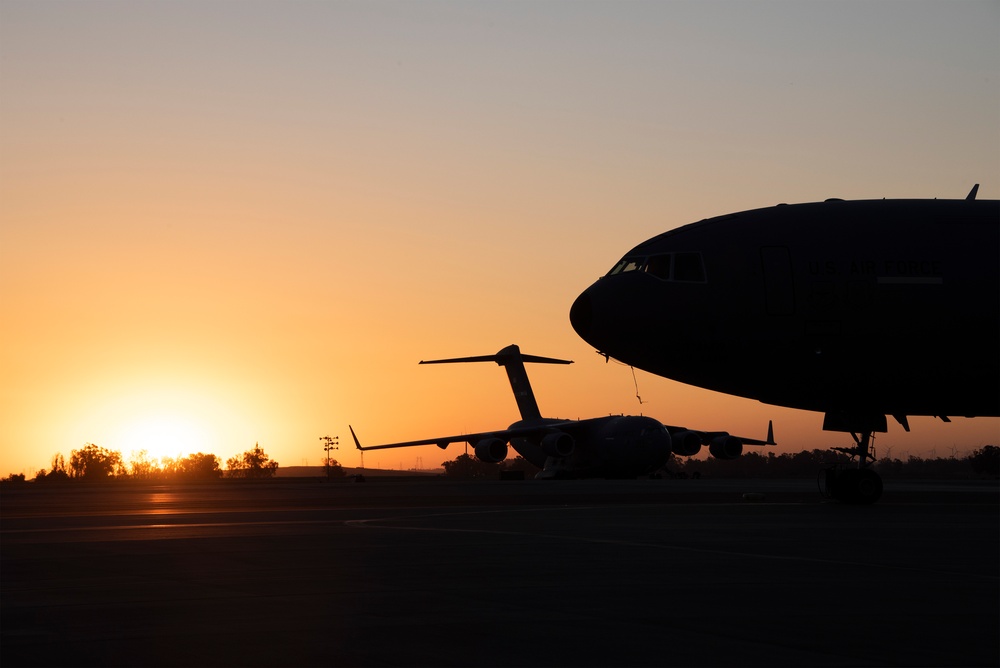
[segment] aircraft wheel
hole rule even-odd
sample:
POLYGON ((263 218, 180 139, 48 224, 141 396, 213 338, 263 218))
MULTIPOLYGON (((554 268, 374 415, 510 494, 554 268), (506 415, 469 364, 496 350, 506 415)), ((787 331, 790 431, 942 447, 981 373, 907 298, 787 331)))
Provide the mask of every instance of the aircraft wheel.
POLYGON ((858 474, 856 490, 856 500, 853 502, 864 505, 869 505, 874 503, 881 497, 883 490, 883 484, 881 478, 876 472, 869 469, 862 469, 857 471, 858 474))
POLYGON ((857 487, 857 469, 836 470, 835 468, 831 491, 833 497, 838 500, 845 503, 852 503, 852 499, 855 495, 855 491, 857 487))
POLYGON ((869 505, 875 503, 881 496, 883 489, 881 477, 876 473, 868 469, 848 469, 840 472, 836 479, 833 492, 835 498, 845 503, 857 505, 869 505))

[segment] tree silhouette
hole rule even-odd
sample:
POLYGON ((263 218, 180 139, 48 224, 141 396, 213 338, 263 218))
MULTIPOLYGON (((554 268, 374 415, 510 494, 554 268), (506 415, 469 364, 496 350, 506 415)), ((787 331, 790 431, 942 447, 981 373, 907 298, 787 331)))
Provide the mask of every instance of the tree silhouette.
POLYGON ((61 482, 69 480, 69 476, 66 469, 64 457, 61 453, 57 453, 52 457, 51 466, 51 471, 47 473, 45 469, 40 469, 36 474, 34 481, 48 483, 61 482))
POLYGON ((255 444, 254 448, 227 460, 228 475, 232 478, 268 478, 273 477, 278 466, 278 462, 270 460, 259 444, 255 444))
POLYGON ((155 478, 159 472, 158 468, 155 461, 149 459, 147 450, 132 451, 128 465, 129 475, 132 479, 141 480, 147 480, 155 478))
MULTIPOLYGON (((222 474, 219 458, 213 454, 204 454, 199 452, 179 460, 178 465, 178 469, 179 477, 192 480, 207 480, 220 478, 222 474)), ((278 465, 274 463, 275 468, 278 465)))
POLYGON ((120 453, 88 442, 82 449, 71 451, 70 466, 70 477, 92 481, 98 481, 125 474, 125 470, 120 453))
POLYGON ((323 464, 328 478, 343 478, 346 474, 342 465, 335 459, 330 459, 323 464))
POLYGON ((1000 476, 1000 447, 992 445, 987 445, 980 449, 974 450, 969 459, 971 465, 974 471, 979 475, 996 477, 1000 476))
POLYGON ((525 459, 520 455, 503 460, 499 464, 501 471, 517 471, 522 472, 525 478, 533 478, 541 469, 525 459))
POLYGON ((498 476, 498 468, 497 464, 487 463, 467 454, 463 454, 458 456, 455 460, 444 462, 445 475, 449 477, 458 478, 490 478, 498 476))

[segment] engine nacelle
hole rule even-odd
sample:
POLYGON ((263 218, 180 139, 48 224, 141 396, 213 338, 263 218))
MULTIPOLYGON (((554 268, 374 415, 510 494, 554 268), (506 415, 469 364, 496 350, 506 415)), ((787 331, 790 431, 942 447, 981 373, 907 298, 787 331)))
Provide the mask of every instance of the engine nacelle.
POLYGON ((569 456, 575 450, 575 442, 572 436, 564 432, 555 432, 547 434, 543 437, 540 444, 542 449, 546 455, 553 457, 561 458, 569 456))
POLYGON ((709 446, 711 455, 716 458, 724 460, 730 460, 735 459, 741 456, 743 449, 742 441, 737 437, 730 435, 724 435, 712 439, 709 446))
POLYGON ((701 438, 698 433, 690 431, 681 431, 671 435, 671 444, 672 450, 675 454, 683 456, 693 456, 698 454, 701 448, 701 438))
POLYGON ((498 463, 502 461, 506 458, 508 451, 507 443, 503 439, 495 438, 486 438, 479 441, 475 446, 475 453, 477 458, 482 461, 488 463, 498 463))

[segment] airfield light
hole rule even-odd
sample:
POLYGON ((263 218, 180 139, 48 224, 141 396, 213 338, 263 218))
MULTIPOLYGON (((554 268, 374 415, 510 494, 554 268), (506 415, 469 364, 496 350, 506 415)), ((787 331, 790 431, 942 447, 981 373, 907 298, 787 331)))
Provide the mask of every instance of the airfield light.
POLYGON ((331 464, 330 460, 331 456, 331 451, 339 449, 339 436, 329 437, 330 436, 325 436, 318 439, 324 442, 324 450, 326 454, 326 462, 325 466, 329 482, 332 476, 331 464))

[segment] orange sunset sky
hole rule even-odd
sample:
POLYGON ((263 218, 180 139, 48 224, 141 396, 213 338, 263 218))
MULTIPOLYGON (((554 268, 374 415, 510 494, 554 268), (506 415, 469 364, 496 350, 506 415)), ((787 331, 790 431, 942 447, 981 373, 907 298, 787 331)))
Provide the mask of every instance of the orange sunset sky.
MULTIPOLYGON (((0 6, 0 474, 33 472, 88 442, 128 453, 145 448, 154 458, 210 451, 224 460, 258 443, 283 466, 322 463, 322 435, 340 436, 342 464, 360 464, 346 425, 371 444, 504 427, 518 417, 505 375, 493 364, 418 367, 420 359, 487 354, 515 342, 527 353, 574 359, 572 367, 528 366, 543 414, 567 418, 641 412, 671 424, 761 437, 773 418, 779 453, 853 443, 847 435, 821 432, 822 416, 720 395, 636 371, 641 407, 629 368, 605 363, 569 326, 571 301, 633 245, 661 231, 710 216, 783 202, 890 197, 963 198, 977 181, 981 200, 1000 194, 1000 4, 993 2, 433 2, 1 1, 0 6)), ((1000 420, 912 418, 909 435, 893 422, 875 444, 893 455, 948 456, 1000 441, 1000 420)), ((456 445, 370 453, 364 464, 389 468, 431 467, 462 452, 456 445)))

